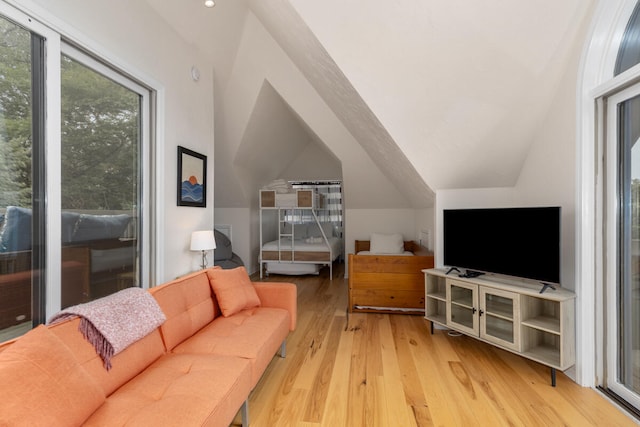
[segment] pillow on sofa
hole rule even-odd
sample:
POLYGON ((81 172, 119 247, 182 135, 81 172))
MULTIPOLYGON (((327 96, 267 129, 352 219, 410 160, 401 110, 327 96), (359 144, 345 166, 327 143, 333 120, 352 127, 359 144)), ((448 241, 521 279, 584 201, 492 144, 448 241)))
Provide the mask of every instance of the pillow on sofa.
POLYGON ((26 334, 0 354, 0 412, 3 421, 10 425, 34 425, 60 426, 79 425, 95 411, 106 399, 102 389, 79 364, 68 347, 46 327, 41 325, 26 334))
POLYGON ((239 267, 227 270, 218 268, 208 270, 207 272, 211 286, 215 294, 224 317, 228 317, 244 309, 260 306, 260 301, 256 292, 244 267, 239 267))
POLYGON ((370 248, 370 252, 376 254, 402 254, 404 251, 404 245, 403 236, 397 233, 393 234, 384 234, 374 233, 371 235, 370 248))

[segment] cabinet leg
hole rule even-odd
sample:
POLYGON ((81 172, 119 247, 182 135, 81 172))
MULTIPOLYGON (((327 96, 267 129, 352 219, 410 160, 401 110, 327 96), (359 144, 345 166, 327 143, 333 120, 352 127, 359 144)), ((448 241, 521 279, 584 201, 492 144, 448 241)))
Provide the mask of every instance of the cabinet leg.
POLYGON ((556 370, 555 368, 551 368, 551 383, 552 387, 556 387, 556 370))
POLYGON ((432 321, 430 321, 430 332, 432 336, 434 333, 434 322, 432 321))

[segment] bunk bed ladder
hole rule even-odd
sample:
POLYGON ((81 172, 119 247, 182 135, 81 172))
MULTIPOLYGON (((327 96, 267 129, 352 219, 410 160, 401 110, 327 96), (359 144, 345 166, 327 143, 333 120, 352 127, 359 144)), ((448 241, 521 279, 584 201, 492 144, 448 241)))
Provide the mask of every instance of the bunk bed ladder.
POLYGON ((315 221, 322 235, 323 239, 329 250, 329 260, 328 264, 330 271, 330 281, 334 280, 333 279, 332 268, 333 264, 332 259, 333 261, 333 255, 332 248, 326 235, 324 230, 321 225, 315 209, 311 209, 311 212, 315 221))
POLYGON ((290 247, 288 248, 291 254, 291 258, 290 262, 293 262, 295 259, 294 251, 295 249, 294 245, 295 231, 295 221, 291 221, 291 233, 283 233, 284 226, 287 222, 287 211, 290 210, 292 219, 295 219, 295 209, 289 208, 278 208, 279 223, 278 226, 278 261, 282 263, 282 237, 290 237, 290 247))

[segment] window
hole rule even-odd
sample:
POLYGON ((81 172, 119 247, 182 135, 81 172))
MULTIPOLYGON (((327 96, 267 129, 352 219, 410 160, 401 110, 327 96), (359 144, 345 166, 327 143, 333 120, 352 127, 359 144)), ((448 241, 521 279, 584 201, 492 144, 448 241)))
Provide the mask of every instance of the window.
POLYGON ((48 318, 62 308, 96 299, 124 288, 148 283, 150 267, 149 238, 143 238, 151 220, 143 207, 149 203, 150 174, 150 115, 153 99, 151 91, 118 70, 61 40, 60 36, 14 10, 6 8, 0 18, 0 147, 0 314, 0 341, 17 336, 48 318))
MULTIPOLYGON (((640 313, 640 143, 640 84, 637 80, 620 86, 598 99, 598 108, 602 113, 604 163, 603 210, 602 214, 604 235, 603 248, 603 263, 604 277, 602 282, 603 300, 602 308, 603 316, 602 336, 599 351, 602 361, 599 378, 601 388, 636 413, 640 413, 640 313)), ((640 33, 639 10, 637 4, 628 23, 618 51, 614 74, 619 74, 634 67, 640 60, 640 51, 637 43, 640 33)))
POLYGON ((38 169, 41 149, 44 143, 41 132, 34 132, 34 126, 40 130, 42 119, 35 92, 42 84, 40 67, 42 63, 42 37, 0 16, 0 137, 0 330, 6 330, 6 339, 21 334, 35 322, 43 299, 42 275, 36 273, 42 268, 42 252, 34 240, 39 238, 31 230, 40 230, 42 221, 33 214, 33 207, 37 206, 36 212, 42 212, 38 202, 43 191, 39 178, 35 180, 34 171, 38 169))

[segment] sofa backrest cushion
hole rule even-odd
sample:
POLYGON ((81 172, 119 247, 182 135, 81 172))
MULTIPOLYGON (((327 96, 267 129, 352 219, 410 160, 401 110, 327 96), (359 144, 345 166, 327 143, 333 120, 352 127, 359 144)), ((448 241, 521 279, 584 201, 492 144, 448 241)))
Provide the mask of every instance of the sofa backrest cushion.
POLYGON ((228 317, 233 315, 242 310, 260 306, 260 300, 251 282, 245 267, 238 267, 231 269, 212 269, 207 272, 211 286, 215 294, 223 316, 228 317))
POLYGON ((12 206, 8 206, 6 210, 4 223, 0 235, 0 252, 14 252, 27 250, 31 250, 31 222, 32 216, 31 209, 12 206))
POLYGON ((73 241, 73 237, 75 233, 76 227, 81 215, 80 213, 69 211, 62 211, 61 216, 61 239, 63 244, 67 244, 73 241))
POLYGON ((108 396, 142 371, 165 353, 165 349, 159 329, 155 329, 148 335, 132 344, 116 355, 111 358, 111 369, 107 371, 102 360, 91 343, 87 341, 79 330, 80 321, 78 317, 49 326, 49 329, 69 347, 81 365, 102 388, 106 396, 108 396))
POLYGON ((3 425, 33 425, 60 426, 79 425, 95 411, 105 400, 104 392, 94 379, 85 371, 69 348, 46 327, 41 325, 21 337, 0 354, 0 412, 3 425))
POLYGON ((73 237, 73 242, 79 242, 95 240, 101 240, 116 239, 123 236, 125 231, 131 220, 131 216, 126 214, 110 215, 99 215, 81 214, 75 226, 75 231, 73 237))
POLYGON ((150 290, 166 316, 166 321, 160 328, 167 351, 169 351, 213 320, 220 313, 215 304, 205 269, 195 273, 179 278, 150 290))

